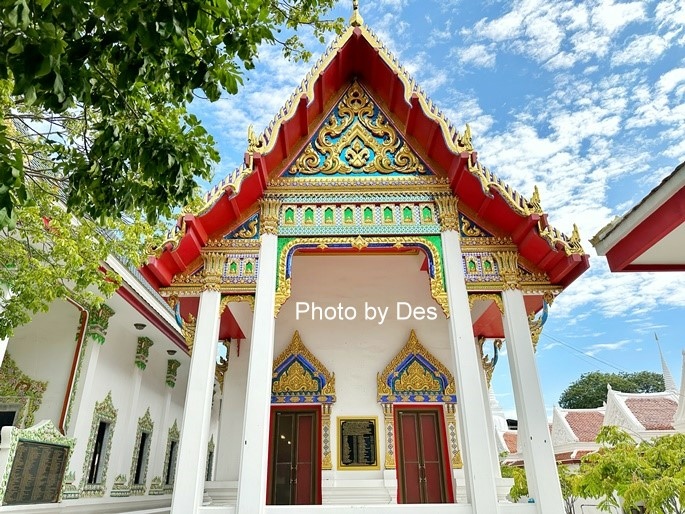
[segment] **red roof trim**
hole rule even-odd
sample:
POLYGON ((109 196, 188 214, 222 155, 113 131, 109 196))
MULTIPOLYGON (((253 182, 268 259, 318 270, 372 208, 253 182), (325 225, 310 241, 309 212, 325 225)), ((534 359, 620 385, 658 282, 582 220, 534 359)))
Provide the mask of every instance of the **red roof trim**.
POLYGON ((627 271, 631 270, 644 271, 662 271, 683 270, 682 265, 671 268, 666 265, 632 265, 631 263, 685 221, 685 188, 682 188, 632 230, 620 241, 606 253, 607 260, 612 271, 627 271))
POLYGON ((254 154, 254 172, 245 178, 238 193, 228 199, 233 192, 227 192, 204 214, 186 221, 187 233, 175 249, 166 249, 148 264, 159 286, 168 286, 176 274, 186 271, 186 267, 199 257, 201 248, 209 238, 222 236, 243 212, 264 195, 269 175, 274 176, 282 171, 285 159, 296 154, 298 148, 305 144, 311 128, 322 121, 322 117, 330 107, 330 100, 349 82, 358 79, 392 119, 398 130, 411 141, 414 148, 421 148, 431 168, 439 174, 448 176, 453 193, 474 212, 478 212, 486 222, 499 228, 503 234, 514 234, 523 258, 538 265, 554 283, 566 286, 589 267, 588 255, 566 256, 563 249, 553 248, 538 233, 538 221, 546 227, 546 217, 535 214, 526 217, 517 213, 496 190, 484 192, 478 178, 468 171, 467 162, 470 157, 474 163, 477 158, 477 152, 454 154, 445 140, 447 136, 431 113, 426 113, 417 94, 413 92, 408 103, 405 99, 405 85, 398 73, 381 55, 378 48, 374 47, 357 28, 336 53, 326 68, 314 79, 313 90, 318 98, 309 99, 303 94, 300 98, 294 114, 278 126, 275 143, 267 154, 254 154))

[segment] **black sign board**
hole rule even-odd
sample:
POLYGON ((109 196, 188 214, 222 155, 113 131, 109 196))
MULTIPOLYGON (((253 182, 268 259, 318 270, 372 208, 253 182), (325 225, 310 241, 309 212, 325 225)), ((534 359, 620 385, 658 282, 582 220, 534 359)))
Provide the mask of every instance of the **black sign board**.
POLYGON ((338 434, 339 442, 338 448, 340 469, 379 469, 376 438, 376 418, 339 418, 338 434))
POLYGON ((67 464, 70 448, 66 446, 19 440, 17 446, 2 505, 14 505, 48 503, 58 502, 67 464))

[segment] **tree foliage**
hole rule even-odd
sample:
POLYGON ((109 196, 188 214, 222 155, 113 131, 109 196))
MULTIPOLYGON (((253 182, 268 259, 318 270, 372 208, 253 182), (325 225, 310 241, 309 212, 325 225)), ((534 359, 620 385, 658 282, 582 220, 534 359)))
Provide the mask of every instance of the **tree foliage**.
POLYGON ((559 405, 563 408, 573 409, 601 407, 607 396, 607 384, 611 385, 613 389, 623 392, 634 393, 644 393, 664 391, 664 383, 663 376, 657 373, 646 371, 631 373, 604 373, 595 371, 583 374, 580 378, 568 386, 560 396, 559 405))
POLYGON ((159 232, 153 224, 157 218, 172 216, 180 207, 197 201, 198 180, 209 180, 212 167, 219 159, 213 140, 186 107, 196 96, 217 100, 223 92, 237 93, 243 70, 253 68, 260 43, 280 43, 287 57, 304 58, 310 56, 296 35, 279 41, 279 32, 309 26, 321 42, 326 31, 342 29, 342 21, 322 18, 335 0, 182 0, 0 0, 0 251, 0 338, 10 335, 15 327, 30 320, 32 313, 47 309, 54 299, 68 297, 87 305, 97 304, 116 290, 121 279, 101 266, 110 253, 138 266, 152 235, 159 232))
MULTIPOLYGON (((558 475, 566 514, 575 514, 575 503, 578 498, 578 489, 580 481, 580 476, 577 472, 572 470, 566 465, 558 463, 557 466, 558 475)), ((514 482, 509 492, 509 496, 512 501, 516 502, 529 495, 527 480, 525 469, 521 467, 503 464, 501 467, 501 473, 503 478, 513 478, 514 482)))
POLYGON ((685 434, 680 433, 659 437, 653 440, 636 443, 629 434, 617 427, 607 426, 601 429, 597 441, 603 445, 597 452, 584 457, 581 464, 578 491, 580 496, 600 499, 599 508, 606 511, 621 507, 627 510, 642 505, 649 513, 674 514, 683 514, 685 503, 685 434))
POLYGON ((280 28, 296 29, 304 25, 312 27, 315 36, 322 40, 326 30, 343 28, 341 20, 326 20, 322 17, 335 0, 161 0, 0 0, 0 81, 9 86, 11 103, 3 109, 3 121, 0 125, 0 227, 13 227, 17 221, 16 207, 30 203, 32 181, 49 179, 63 190, 67 207, 73 212, 99 218, 139 210, 151 219, 168 214, 191 199, 198 179, 210 179, 212 164, 219 160, 212 138, 185 108, 197 93, 216 101, 223 90, 235 94, 241 83, 241 70, 253 68, 260 43, 282 43, 285 54, 297 58, 309 56, 296 35, 279 42, 280 28), (48 148, 41 154, 9 130, 11 124, 20 124, 48 148), (39 167, 29 165, 36 160, 42 160, 39 167))

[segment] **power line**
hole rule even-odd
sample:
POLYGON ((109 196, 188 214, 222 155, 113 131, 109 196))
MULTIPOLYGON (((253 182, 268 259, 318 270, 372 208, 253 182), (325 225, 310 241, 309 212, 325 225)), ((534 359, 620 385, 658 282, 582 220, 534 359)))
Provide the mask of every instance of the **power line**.
POLYGON ((588 358, 621 372, 627 373, 628 370, 615 365, 582 351, 563 341, 555 337, 546 334, 543 330, 542 335, 563 346, 581 355, 585 358, 588 358))

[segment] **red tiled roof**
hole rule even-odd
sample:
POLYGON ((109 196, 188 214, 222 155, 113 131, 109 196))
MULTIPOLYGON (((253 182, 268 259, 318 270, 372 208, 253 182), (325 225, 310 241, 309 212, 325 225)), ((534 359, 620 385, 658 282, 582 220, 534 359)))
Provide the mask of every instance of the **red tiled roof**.
POLYGON ((517 453, 517 432, 512 431, 508 431, 503 433, 503 437, 508 449, 510 453, 517 453))
POLYGON ((603 423, 604 417, 604 413, 597 411, 575 411, 571 410, 566 413, 565 419, 569 426, 580 442, 594 442, 603 423))
POLYGON ((674 416, 678 406, 677 402, 671 399, 662 397, 648 397, 636 398, 627 398, 625 401, 627 407, 635 416, 640 423, 644 426, 646 430, 672 430, 674 416))

